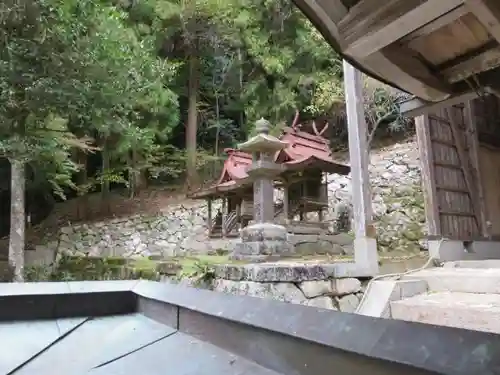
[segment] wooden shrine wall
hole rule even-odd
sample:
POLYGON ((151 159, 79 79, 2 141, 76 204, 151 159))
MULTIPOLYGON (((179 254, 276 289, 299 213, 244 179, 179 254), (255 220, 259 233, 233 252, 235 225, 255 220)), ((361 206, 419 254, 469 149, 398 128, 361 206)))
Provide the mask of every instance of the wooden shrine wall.
POLYGON ((495 96, 491 95, 472 101, 472 113, 478 133, 478 137, 480 146, 479 151, 479 162, 482 186, 484 194, 486 215, 490 224, 489 230, 491 235, 497 238, 500 236, 500 99, 495 96))
POLYGON ((477 138, 471 122, 472 112, 470 103, 447 108, 432 114, 421 116, 416 119, 417 135, 422 166, 422 176, 429 236, 440 236, 452 239, 471 240, 482 236, 486 221, 480 180, 477 138))

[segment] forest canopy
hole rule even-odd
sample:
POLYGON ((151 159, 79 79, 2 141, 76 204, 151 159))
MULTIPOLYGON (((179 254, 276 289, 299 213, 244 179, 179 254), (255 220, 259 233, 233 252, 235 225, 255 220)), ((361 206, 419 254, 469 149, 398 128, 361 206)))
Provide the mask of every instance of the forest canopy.
MULTIPOLYGON (((118 187, 127 189, 130 198, 150 183, 167 183, 185 178, 187 188, 194 189, 213 175, 210 165, 218 163, 223 149, 246 139, 256 119, 264 117, 277 127, 289 124, 298 112, 301 121, 316 119, 331 122, 333 147, 342 147, 346 142, 342 61, 314 27, 289 0, 3 0, 0 5, 0 174, 5 177, 0 181, 0 218, 7 224, 10 208, 11 184, 22 190, 15 196, 29 198, 21 207, 35 216, 34 200, 38 211, 50 208, 54 201, 98 191, 105 201, 111 189, 118 187)), ((399 93, 367 78, 365 103, 368 122, 382 134, 392 131, 405 131, 409 124, 399 116, 396 101, 399 93)), ((0 234, 4 234, 9 225, 0 225, 0 234)))

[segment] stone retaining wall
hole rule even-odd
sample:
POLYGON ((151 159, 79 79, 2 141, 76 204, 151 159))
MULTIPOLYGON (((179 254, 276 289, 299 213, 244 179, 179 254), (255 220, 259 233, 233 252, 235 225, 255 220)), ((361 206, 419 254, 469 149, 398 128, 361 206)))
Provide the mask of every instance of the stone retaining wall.
MULTIPOLYGON (((64 251, 74 254, 90 253, 90 255, 131 257, 138 256, 160 255, 169 256, 190 253, 210 253, 220 249, 230 249, 235 240, 208 240, 206 223, 207 207, 205 201, 187 201, 184 203, 163 208, 161 214, 154 216, 141 215, 82 225, 68 226, 61 229, 57 240, 43 243, 37 246, 37 251, 64 251)), ((420 181, 419 165, 417 157, 417 148, 415 142, 409 142, 394 145, 372 153, 370 168, 375 222, 381 251, 394 251, 418 252, 420 248, 419 239, 423 236, 425 219, 420 181)), ((337 207, 350 206, 350 176, 331 175, 328 183, 330 202, 330 209, 325 219, 334 227, 337 207)), ((349 253, 349 244, 344 236, 339 243, 349 253)))
POLYGON ((231 265, 218 266, 215 273, 216 277, 211 287, 214 291, 238 295, 266 298, 308 306, 346 312, 354 312, 361 300, 367 282, 356 278, 336 278, 329 270, 335 269, 327 264, 316 265, 312 264, 262 264, 244 265, 231 265))
POLYGON ((361 280, 354 278, 344 278, 340 279, 306 281, 298 283, 288 282, 269 282, 237 281, 218 279, 214 280, 213 290, 218 292, 264 298, 268 298, 285 302, 345 312, 354 312, 359 304, 363 294, 363 286, 361 280))

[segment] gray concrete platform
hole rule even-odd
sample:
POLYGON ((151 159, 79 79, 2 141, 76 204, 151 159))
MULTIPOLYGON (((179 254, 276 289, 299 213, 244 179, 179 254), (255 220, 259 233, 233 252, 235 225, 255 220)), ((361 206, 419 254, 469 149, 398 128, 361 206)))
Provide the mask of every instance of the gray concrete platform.
POLYGON ((480 294, 453 292, 441 292, 433 293, 431 292, 408 298, 403 300, 391 302, 391 312, 392 318, 431 324, 475 330, 500 334, 500 295, 496 294, 480 294))
POLYGON ((440 268, 442 267, 422 270, 404 276, 403 280, 423 280, 427 282, 430 290, 435 292, 448 291, 468 293, 500 293, 500 269, 491 268, 487 269, 463 268, 440 268))

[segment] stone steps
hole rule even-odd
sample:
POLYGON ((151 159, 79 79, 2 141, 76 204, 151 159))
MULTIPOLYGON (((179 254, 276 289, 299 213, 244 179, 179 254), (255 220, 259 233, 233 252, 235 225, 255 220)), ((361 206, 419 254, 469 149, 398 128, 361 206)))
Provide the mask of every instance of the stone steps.
POLYGON ((458 268, 481 269, 489 269, 500 268, 500 259, 491 259, 487 260, 465 260, 445 262, 443 265, 444 268, 458 268))
POLYGON ((426 281, 431 292, 444 292, 477 293, 500 294, 500 268, 433 268, 423 270, 404 276, 402 280, 422 280, 426 281))
POLYGON ((392 318, 423 323, 475 330, 496 333, 500 333, 500 294, 486 294, 455 292, 446 291, 444 292, 432 292, 423 294, 398 301, 394 301, 390 303, 392 318))

